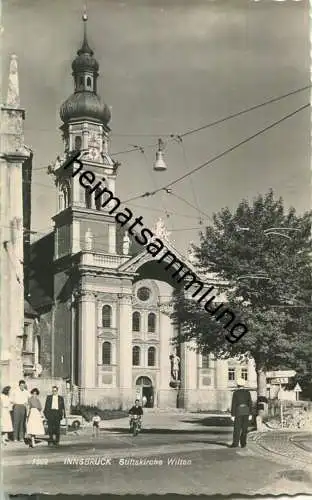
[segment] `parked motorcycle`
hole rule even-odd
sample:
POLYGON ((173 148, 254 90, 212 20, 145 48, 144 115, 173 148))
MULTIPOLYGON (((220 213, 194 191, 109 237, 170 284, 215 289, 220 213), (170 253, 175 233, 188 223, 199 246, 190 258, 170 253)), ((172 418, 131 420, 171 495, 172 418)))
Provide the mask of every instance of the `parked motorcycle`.
POLYGON ((133 436, 135 436, 140 432, 141 428, 141 417, 138 415, 135 414, 130 416, 130 432, 134 433, 133 434, 133 436))

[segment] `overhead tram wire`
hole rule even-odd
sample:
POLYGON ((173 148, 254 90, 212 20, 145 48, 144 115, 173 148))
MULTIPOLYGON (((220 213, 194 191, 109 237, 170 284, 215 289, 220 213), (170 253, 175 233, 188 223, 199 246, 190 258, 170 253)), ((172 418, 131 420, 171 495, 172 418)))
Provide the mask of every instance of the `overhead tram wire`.
POLYGON ((228 148, 222 152, 200 165, 183 175, 152 192, 147 192, 137 195, 126 200, 122 201, 122 203, 128 203, 128 202, 154 195, 163 190, 167 189, 188 177, 198 171, 213 164, 215 162, 228 154, 261 135, 280 124, 284 121, 292 117, 305 109, 310 107, 310 104, 305 104, 307 105, 302 106, 294 111, 286 115, 280 119, 274 122, 248 137, 236 144, 228 148))
POLYGON ((173 196, 186 204, 197 211, 206 218, 210 220, 213 218, 201 210, 197 207, 190 203, 189 201, 182 197, 174 193, 169 189, 168 190, 164 190, 170 195, 173 196))
MULTIPOLYGON (((234 114, 227 117, 223 119, 234 117, 247 112, 272 103, 277 102, 292 95, 295 95, 303 91, 311 88, 312 84, 310 84, 278 96, 253 106, 234 114)), ((170 137, 173 135, 170 133, 166 134, 138 133, 112 133, 112 138, 113 136, 120 137, 160 137, 158 136, 166 137, 170 137)), ((51 128, 38 127, 34 128, 26 126, 26 131, 34 131, 51 132, 51 128)), ((194 129, 189 132, 185 132, 182 136, 195 132, 198 129, 194 129)), ((212 124, 204 125, 203 127, 211 126, 212 124)), ((203 129, 200 126, 199 129, 203 129)))
MULTIPOLYGON (((116 134, 112 134, 112 136, 127 136, 131 137, 136 136, 142 136, 160 137, 158 136, 167 137, 173 141, 187 136, 200 131, 217 125, 244 114, 262 107, 279 101, 290 96, 311 88, 311 85, 308 85, 292 91, 287 93, 268 100, 235 113, 231 114, 202 126, 190 130, 181 134, 116 134)), ((133 152, 155 147, 155 143, 150 145, 144 146, 144 149, 140 146, 134 146, 133 148, 121 151, 115 153, 111 153, 112 156, 133 152)), ((32 170, 34 171, 38 171, 46 169, 48 167, 39 167, 32 170)), ((50 129, 37 129, 40 130, 44 130, 48 131, 50 129)))
MULTIPOLYGON (((111 134, 117 136, 142 137, 146 136, 155 137, 166 137, 168 138, 167 142, 176 140, 178 138, 182 138, 201 131, 214 126, 218 125, 229 120, 243 115, 247 113, 282 100, 293 95, 295 95, 311 88, 311 84, 310 84, 273 98, 263 102, 244 109, 208 123, 199 127, 190 130, 180 134, 143 134, 111 134)), ((137 151, 137 147, 135 148, 129 149, 115 153, 112 153, 112 157, 113 156, 121 154, 126 154, 132 152, 137 151)), ((145 149, 153 148, 157 146, 154 144, 144 146, 145 149)))
POLYGON ((209 123, 209 124, 199 127, 195 129, 192 129, 180 135, 182 138, 205 129, 219 124, 242 115, 248 112, 258 109, 262 107, 279 101, 285 98, 311 88, 312 84, 303 87, 274 98, 272 98, 259 104, 250 107, 235 113, 229 115, 225 117, 209 123))
MULTIPOLYGON (((166 208, 165 212, 170 216, 177 216, 185 218, 195 219, 199 218, 194 215, 186 214, 182 214, 177 212, 168 210, 166 208)), ((52 190, 55 191, 55 186, 51 185, 50 186, 34 181, 29 181, 23 180, 23 183, 27 184, 31 184, 31 185, 44 187, 52 190)), ((128 203, 134 207, 139 208, 145 210, 159 212, 163 213, 164 211, 165 210, 150 207, 148 206, 137 205, 132 203, 128 203)), ((193 207, 194 209, 198 210, 197 208, 193 207)))
MULTIPOLYGON (((199 219, 195 215, 183 214, 168 210, 167 209, 167 213, 170 215, 173 215, 185 218, 194 219, 199 219)), ((145 210, 160 212, 164 212, 162 211, 164 210, 155 208, 145 206, 137 205, 138 204, 129 203, 129 205, 137 208, 141 208, 145 210)))
MULTIPOLYGON (((177 138, 181 138, 204 129, 213 126, 261 107, 281 100, 287 97, 311 88, 311 85, 308 85, 264 102, 233 114, 232 114, 203 126, 191 130, 179 135, 170 134, 165 135, 171 138, 171 140, 177 140, 177 138)), ((281 122, 275 122, 267 129, 260 131, 254 136, 249 137, 248 139, 213 158, 204 164, 191 171, 174 182, 175 183, 190 175, 197 170, 206 166, 215 161, 234 149, 257 136, 281 122)), ((145 197, 146 196, 153 195, 165 188, 174 184, 172 182, 168 185, 158 189, 151 193, 146 193, 127 200, 127 202, 145 197)), ((114 153, 114 155, 127 153, 140 150, 139 146, 136 147, 129 150, 122 151, 118 153, 114 153)), ((54 187, 41 183, 32 181, 32 183, 50 189, 54 189, 54 187)), ((296 111, 290 115, 284 117, 281 121, 304 109, 310 105, 306 105, 296 111)), ((35 171, 46 169, 48 167, 41 167, 32 169, 35 171)), ((155 147, 155 144, 149 146, 145 146, 145 148, 151 147, 155 147)), ((27 181, 22 181, 27 183, 27 181)))
MULTIPOLYGON (((194 201, 195 203, 196 209, 199 215, 199 224, 202 224, 201 211, 199 208, 199 205, 197 199, 196 192, 192 178, 190 178, 190 184, 194 201)), ((178 141, 182 149, 184 164, 185 169, 186 173, 189 170, 188 165, 187 156, 182 137, 178 141)), ((195 208, 192 204, 181 198, 182 200, 183 201, 187 203, 190 207, 195 208)))

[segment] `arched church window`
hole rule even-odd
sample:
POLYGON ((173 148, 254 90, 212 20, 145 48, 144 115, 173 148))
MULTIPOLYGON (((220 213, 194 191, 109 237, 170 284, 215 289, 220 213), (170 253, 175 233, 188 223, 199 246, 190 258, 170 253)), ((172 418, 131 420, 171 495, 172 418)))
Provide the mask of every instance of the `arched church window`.
POLYGON ((105 328, 110 328, 111 326, 112 314, 112 310, 111 306, 107 305, 104 305, 102 308, 102 327, 105 328))
POLYGON ((82 146, 82 140, 81 136, 76 136, 75 139, 75 149, 76 151, 80 151, 82 146))
POLYGON ((209 367, 209 354, 203 354, 202 357, 202 368, 204 369, 208 369, 209 367))
POLYGON ((112 347, 110 342, 105 341, 102 345, 102 364, 105 365, 111 365, 111 361, 112 347))
POLYGON ((156 362, 156 348, 154 347, 149 347, 148 350, 148 366, 151 367, 155 366, 156 362))
POLYGON ((154 333, 156 329, 156 317, 155 313, 149 313, 148 316, 148 332, 150 333, 154 333))
POLYGON ((79 85, 82 86, 84 85, 84 78, 81 76, 79 79, 79 85))
POLYGON ((89 189, 86 188, 85 191, 85 204, 87 209, 91 209, 92 207, 92 194, 89 189))
POLYGON ((132 350, 132 365, 135 366, 140 366, 140 347, 138 346, 134 346, 132 350))
POLYGON ((136 332, 139 332, 141 328, 141 316, 139 312, 134 312, 132 316, 132 330, 136 332))
POLYGON ((95 206, 97 210, 101 210, 102 208, 102 196, 99 195, 102 194, 102 190, 99 188, 98 187, 95 191, 95 206))
POLYGON ((87 77, 86 84, 88 88, 91 88, 92 84, 92 82, 91 77, 87 77))

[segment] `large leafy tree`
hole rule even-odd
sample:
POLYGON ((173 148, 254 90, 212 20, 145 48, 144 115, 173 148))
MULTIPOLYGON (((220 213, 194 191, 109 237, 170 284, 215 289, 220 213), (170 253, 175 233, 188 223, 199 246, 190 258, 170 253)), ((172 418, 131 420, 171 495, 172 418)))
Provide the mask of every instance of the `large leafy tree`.
POLYGON ((209 277, 214 272, 225 284, 218 287, 220 292, 226 292, 226 301, 223 308, 229 307, 240 315, 250 331, 233 345, 226 340, 224 328, 193 299, 187 299, 182 292, 175 295, 174 319, 180 324, 180 339, 186 340, 195 339, 200 350, 212 352, 219 358, 237 356, 243 358, 247 356, 254 359, 257 374, 259 395, 264 395, 266 391, 265 371, 272 369, 289 367, 307 373, 311 368, 312 342, 312 317, 311 302, 312 286, 311 243, 311 213, 297 215, 294 207, 286 211, 282 198, 276 199, 271 189, 265 196, 259 195, 251 204, 246 200, 242 201, 233 213, 228 207, 213 215, 213 224, 207 227, 200 237, 200 245, 194 247, 198 270, 201 276, 209 277))

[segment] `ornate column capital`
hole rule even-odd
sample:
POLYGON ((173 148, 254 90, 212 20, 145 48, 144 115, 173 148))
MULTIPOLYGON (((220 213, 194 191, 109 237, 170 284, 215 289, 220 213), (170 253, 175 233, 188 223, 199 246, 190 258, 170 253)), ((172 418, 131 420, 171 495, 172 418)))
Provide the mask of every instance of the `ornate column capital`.
POLYGON ((76 299, 80 301, 95 301, 97 294, 94 292, 90 290, 82 289, 78 291, 77 291, 75 295, 76 299))
POLYGON ((117 295, 120 302, 120 303, 128 305, 131 305, 132 303, 132 295, 130 294, 125 294, 121 293, 117 295))
POLYGON ((158 304, 160 312, 170 317, 173 312, 173 304, 171 300, 170 302, 166 301, 162 302, 160 296, 160 300, 158 304))

